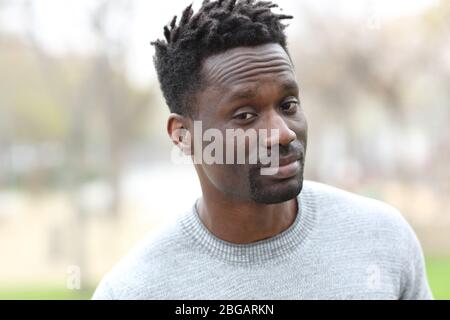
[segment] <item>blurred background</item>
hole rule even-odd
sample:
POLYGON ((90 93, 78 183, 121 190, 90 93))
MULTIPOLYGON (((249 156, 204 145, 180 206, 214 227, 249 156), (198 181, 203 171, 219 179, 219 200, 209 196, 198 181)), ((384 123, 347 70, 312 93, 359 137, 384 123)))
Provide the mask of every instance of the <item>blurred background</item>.
MULTIPOLYGON (((89 299, 100 279, 144 234, 188 209, 201 193, 194 169, 190 166, 171 164, 171 146, 165 128, 168 111, 161 94, 152 62, 153 49, 148 42, 162 37, 162 28, 175 14, 179 14, 191 1, 101 0, 0 0, 0 299, 89 299)), ((398 208, 416 231, 425 252, 429 279, 435 298, 450 300, 450 1, 441 0, 316 1, 277 0, 284 12, 296 16, 287 30, 290 50, 294 60, 310 129, 305 177, 384 201, 398 208)), ((195 0, 193 8, 198 8, 201 1, 195 0)))

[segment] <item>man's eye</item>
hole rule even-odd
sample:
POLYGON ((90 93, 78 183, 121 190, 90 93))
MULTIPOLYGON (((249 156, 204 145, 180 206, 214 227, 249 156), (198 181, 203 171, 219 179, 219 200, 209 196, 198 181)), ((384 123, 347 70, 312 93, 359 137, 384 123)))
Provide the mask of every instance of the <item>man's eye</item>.
POLYGON ((251 119, 256 116, 252 113, 246 112, 244 112, 239 114, 235 116, 234 115, 234 120, 235 119, 243 121, 251 119))
POLYGON ((281 105, 281 107, 282 111, 290 113, 294 113, 297 109, 298 105, 299 107, 299 102, 295 100, 291 100, 293 101, 289 101, 281 105))

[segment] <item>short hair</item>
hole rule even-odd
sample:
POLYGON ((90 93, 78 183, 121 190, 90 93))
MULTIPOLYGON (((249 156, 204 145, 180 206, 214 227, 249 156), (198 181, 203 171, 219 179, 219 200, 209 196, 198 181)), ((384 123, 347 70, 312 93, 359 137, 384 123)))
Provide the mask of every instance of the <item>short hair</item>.
POLYGON ((204 0, 198 12, 194 14, 192 4, 185 8, 177 25, 177 16, 174 16, 170 23, 163 28, 165 40, 159 39, 151 43, 155 48, 154 63, 162 92, 171 112, 193 117, 196 111, 193 107, 195 91, 201 89, 203 84, 200 73, 202 63, 206 57, 237 47, 246 46, 255 46, 270 43, 276 43, 282 46, 288 54, 284 30, 288 25, 281 24, 281 20, 294 18, 292 16, 273 13, 271 9, 279 6, 269 1, 241 0, 222 0, 214 1, 204 0))

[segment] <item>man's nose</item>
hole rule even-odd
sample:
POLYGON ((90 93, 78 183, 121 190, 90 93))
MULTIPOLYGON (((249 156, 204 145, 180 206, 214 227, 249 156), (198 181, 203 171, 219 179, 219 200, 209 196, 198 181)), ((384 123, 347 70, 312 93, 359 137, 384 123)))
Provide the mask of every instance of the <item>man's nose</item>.
POLYGON ((283 145, 287 145, 296 139, 296 133, 290 129, 282 117, 275 112, 269 116, 267 122, 267 137, 265 140, 265 147, 268 148, 276 144, 283 145), (276 132, 272 132, 273 129, 276 132))

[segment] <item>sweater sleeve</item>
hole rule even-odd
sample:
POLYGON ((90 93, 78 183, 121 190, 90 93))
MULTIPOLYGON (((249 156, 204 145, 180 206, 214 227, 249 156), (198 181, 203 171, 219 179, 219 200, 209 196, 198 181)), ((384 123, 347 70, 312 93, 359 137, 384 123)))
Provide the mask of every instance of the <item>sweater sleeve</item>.
POLYGON ((402 272, 402 293, 400 299, 405 300, 429 300, 434 299, 428 282, 424 257, 423 251, 420 243, 412 227, 406 221, 406 240, 408 244, 402 272))
POLYGON ((106 279, 106 277, 104 277, 99 284, 96 289, 91 299, 94 300, 113 300, 114 298, 112 290, 108 283, 106 279))

